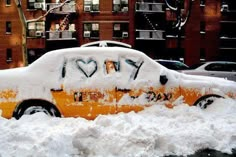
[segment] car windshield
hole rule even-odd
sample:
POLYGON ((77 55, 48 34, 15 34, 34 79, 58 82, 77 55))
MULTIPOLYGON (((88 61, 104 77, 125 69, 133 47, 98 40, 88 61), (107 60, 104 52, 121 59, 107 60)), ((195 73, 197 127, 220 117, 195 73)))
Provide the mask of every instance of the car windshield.
POLYGON ((166 67, 169 69, 176 70, 184 70, 189 69, 189 67, 183 63, 182 62, 174 61, 160 61, 162 60, 158 61, 157 62, 166 67))

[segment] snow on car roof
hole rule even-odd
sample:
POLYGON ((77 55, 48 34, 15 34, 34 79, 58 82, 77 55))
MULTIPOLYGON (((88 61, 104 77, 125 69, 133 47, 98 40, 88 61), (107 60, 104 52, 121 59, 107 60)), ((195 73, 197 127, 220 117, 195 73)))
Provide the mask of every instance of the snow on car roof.
POLYGON ((108 40, 101 40, 103 41, 98 41, 92 42, 85 44, 81 45, 81 47, 91 47, 93 46, 104 47, 117 46, 122 47, 131 48, 131 45, 121 42, 108 40))
MULTIPOLYGON (((166 68, 160 65, 143 53, 139 51, 127 48, 117 47, 79 47, 75 48, 71 48, 63 49, 52 51, 47 53, 30 65, 29 69, 32 69, 32 71, 39 71, 40 74, 43 71, 48 71, 48 74, 43 74, 47 76, 53 75, 54 79, 60 74, 65 61, 65 60, 69 60, 79 56, 84 58, 87 62, 92 56, 92 60, 96 60, 98 64, 98 68, 103 68, 105 59, 117 61, 121 59, 129 58, 135 60, 133 61, 138 61, 139 59, 143 60, 145 64, 143 64, 142 69, 144 68, 147 70, 143 70, 143 72, 138 74, 138 78, 135 80, 138 87, 143 85, 137 81, 143 81, 147 76, 156 80, 156 83, 159 83, 158 75, 162 73, 166 73, 166 68), (57 66, 57 69, 54 68, 57 66), (155 69, 155 71, 152 70, 155 69)), ((112 76, 110 75, 104 75, 104 70, 98 70, 93 76, 83 80, 82 76, 73 77, 73 82, 80 81, 84 82, 76 85, 80 86, 78 88, 86 87, 101 88, 111 88, 114 84, 114 82, 119 82, 120 86, 128 88, 127 87, 131 85, 126 83, 129 76, 124 75, 123 73, 119 72, 112 76), (90 83, 92 80, 97 83, 92 84, 90 83)), ((70 87, 68 89, 75 87, 75 86, 72 82, 70 87)), ((48 77, 48 79, 53 79, 53 78, 48 77)), ((124 68, 126 67, 121 67, 124 68)))

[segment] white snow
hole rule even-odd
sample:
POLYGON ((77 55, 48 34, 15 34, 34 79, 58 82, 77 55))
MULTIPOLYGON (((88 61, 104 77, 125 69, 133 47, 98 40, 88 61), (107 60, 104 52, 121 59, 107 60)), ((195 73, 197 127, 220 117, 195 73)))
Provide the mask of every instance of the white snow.
MULTIPOLYGON (((231 153, 231 149, 236 147, 236 101, 229 98, 225 99, 220 99, 215 102, 205 110, 195 107, 190 107, 184 103, 184 98, 181 96, 172 103, 176 105, 173 109, 167 109, 163 103, 158 103, 138 113, 120 113, 116 115, 100 115, 94 121, 89 121, 82 118, 55 118, 49 117, 42 113, 37 113, 31 116, 23 116, 20 120, 0 118, 0 157, 10 157, 14 156, 21 157, 72 157, 105 157, 146 157, 170 155, 184 155, 191 154, 200 149, 209 148, 218 150, 227 153, 231 153)), ((223 79, 198 76, 191 76, 179 73, 169 70, 158 64, 143 54, 134 50, 118 48, 111 49, 105 48, 81 48, 81 50, 74 48, 66 50, 48 53, 28 67, 10 70, 4 70, 0 71, 0 92, 5 92, 5 90, 11 90, 18 94, 15 98, 14 95, 10 98, 0 97, 0 102, 8 101, 19 102, 28 98, 37 98, 52 101, 51 89, 59 89, 63 87, 67 92, 82 88, 97 88, 103 90, 118 87, 122 89, 130 88, 145 89, 156 86, 160 86, 159 75, 166 75, 168 79, 166 86, 166 93, 172 88, 182 86, 186 88, 198 88, 202 94, 209 93, 221 93, 224 95, 230 91, 235 98, 236 83, 231 81, 227 81, 223 79), (104 69, 104 63, 105 59, 111 60, 120 64, 120 70, 115 73, 107 74, 104 69), (66 76, 62 77, 62 68, 67 60, 66 69, 66 76), (134 79, 137 67, 142 64, 142 66, 136 79, 134 79), (100 55, 93 58, 94 51, 100 55), (93 77, 85 77, 91 75, 94 73, 93 77)), ((117 105, 137 103, 146 104, 145 96, 143 93, 138 99, 132 100, 126 94, 117 105)), ((0 116, 5 112, 0 110, 0 116)))
POLYGON ((82 118, 57 118, 49 117, 42 113, 37 113, 30 116, 24 116, 19 120, 12 119, 8 120, 0 117, 0 156, 7 157, 17 156, 20 157, 27 157, 31 156, 38 157, 44 156, 45 157, 86 157, 122 157, 126 156, 135 157, 145 157, 171 155, 185 155, 192 154, 200 149, 209 148, 218 150, 227 153, 231 153, 231 149, 236 147, 236 102, 231 99, 219 99, 211 105, 205 110, 195 107, 191 107, 181 102, 179 98, 177 106, 172 109, 168 109, 161 103, 145 109, 144 111, 137 113, 132 112, 128 113, 122 113, 115 115, 101 115, 91 122, 82 118))

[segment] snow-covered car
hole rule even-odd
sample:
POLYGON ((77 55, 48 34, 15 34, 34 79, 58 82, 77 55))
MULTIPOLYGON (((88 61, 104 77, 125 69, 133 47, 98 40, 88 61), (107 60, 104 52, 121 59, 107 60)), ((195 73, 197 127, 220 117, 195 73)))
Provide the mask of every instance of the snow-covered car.
POLYGON ((188 66, 182 62, 177 60, 170 60, 156 59, 155 61, 159 63, 169 69, 180 71, 181 70, 185 70, 189 69, 189 66, 188 66))
POLYGON ((217 78, 187 75, 176 71, 170 70, 161 65, 141 52, 130 48, 114 47, 79 47, 77 48, 71 48, 52 51, 47 53, 27 67, 3 70, 0 71, 0 112, 3 117, 19 119, 23 115, 28 115, 37 112, 44 112, 49 115, 60 117, 81 117, 89 119, 93 119, 102 114, 115 114, 121 112, 140 111, 151 105, 162 104, 172 108, 179 100, 183 100, 190 105, 199 105, 204 108, 213 102, 215 98, 226 97, 236 98, 236 84, 235 82, 217 78))
POLYGON ((206 62, 198 64, 195 66, 193 66, 194 68, 190 70, 184 70, 180 72, 182 72, 187 74, 196 75, 200 75, 216 77, 224 78, 229 80, 236 81, 236 62, 222 61, 209 61, 211 62, 206 62))

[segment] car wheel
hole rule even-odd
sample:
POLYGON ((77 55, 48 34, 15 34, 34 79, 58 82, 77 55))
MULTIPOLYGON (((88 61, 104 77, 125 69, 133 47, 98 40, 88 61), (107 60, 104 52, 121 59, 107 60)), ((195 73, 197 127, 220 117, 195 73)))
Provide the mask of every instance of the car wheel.
POLYGON ((206 109, 208 105, 211 105, 216 99, 223 98, 223 97, 218 95, 212 94, 210 95, 206 95, 198 99, 193 105, 193 106, 197 106, 201 108, 202 109, 206 109))
POLYGON ((26 102, 25 102, 20 105, 16 110, 13 115, 13 117, 15 117, 17 119, 21 118, 24 115, 31 115, 35 113, 42 112, 46 114, 47 115, 54 117, 61 117, 60 113, 56 107, 50 103, 45 101, 39 100, 34 100, 26 102))

